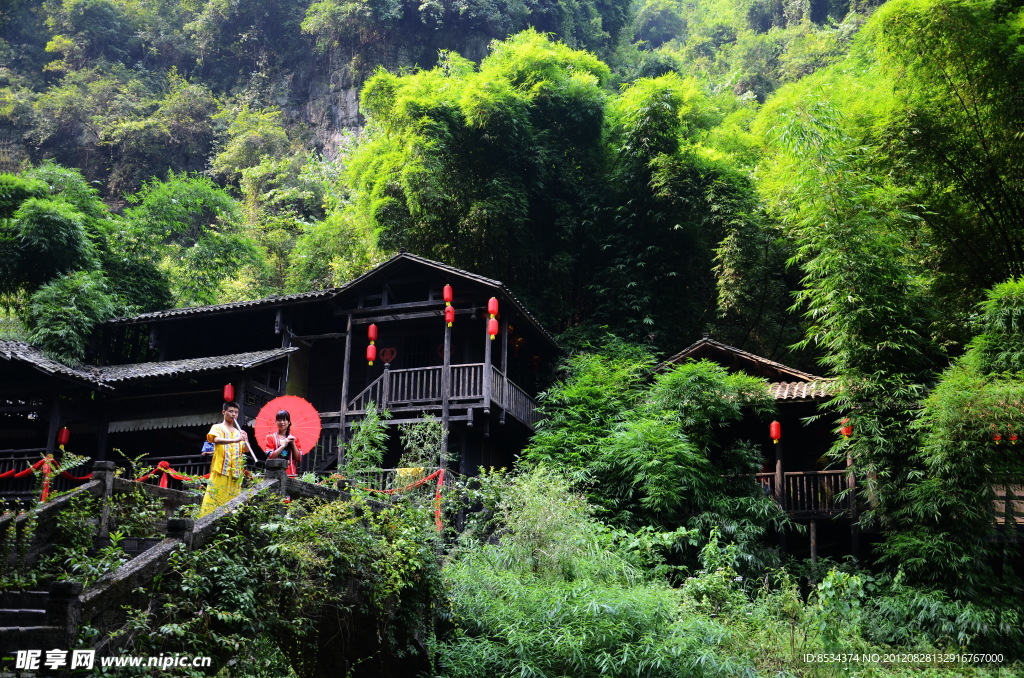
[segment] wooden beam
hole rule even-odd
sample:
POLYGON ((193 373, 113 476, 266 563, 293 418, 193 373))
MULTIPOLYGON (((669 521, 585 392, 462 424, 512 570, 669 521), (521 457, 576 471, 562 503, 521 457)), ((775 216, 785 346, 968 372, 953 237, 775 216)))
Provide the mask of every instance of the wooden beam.
POLYGON ((341 431, 338 442, 338 455, 339 461, 347 443, 345 431, 350 382, 350 373, 352 340, 351 336, 352 330, 352 316, 350 312, 346 319, 345 341, 343 367, 341 401, 338 414, 341 425, 341 431))

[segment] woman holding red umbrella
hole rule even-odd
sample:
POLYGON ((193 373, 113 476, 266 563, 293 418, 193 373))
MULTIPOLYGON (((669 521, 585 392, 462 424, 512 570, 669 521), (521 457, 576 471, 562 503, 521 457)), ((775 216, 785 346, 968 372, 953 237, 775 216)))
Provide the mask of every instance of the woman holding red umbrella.
POLYGON ((275 417, 277 430, 269 432, 265 437, 263 447, 268 459, 281 458, 288 458, 288 466, 287 475, 292 476, 298 476, 298 461, 304 453, 300 448, 298 440, 290 431, 292 425, 290 413, 286 410, 279 410, 275 417))

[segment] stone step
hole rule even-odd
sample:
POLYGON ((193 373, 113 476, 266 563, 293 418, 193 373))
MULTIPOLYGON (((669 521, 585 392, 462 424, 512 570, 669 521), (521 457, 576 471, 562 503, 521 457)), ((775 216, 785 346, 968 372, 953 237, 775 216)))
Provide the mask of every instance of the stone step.
POLYGON ((40 609, 45 608, 46 602, 48 598, 48 592, 39 590, 35 591, 21 590, 16 591, 5 591, 0 594, 0 608, 29 608, 40 609))
POLYGON ((17 627, 42 625, 45 621, 45 609, 8 608, 0 609, 0 627, 19 626, 17 627))
POLYGON ((62 647, 64 643, 64 628, 52 626, 0 626, 0 654, 10 656, 18 650, 35 649, 43 650, 62 647))

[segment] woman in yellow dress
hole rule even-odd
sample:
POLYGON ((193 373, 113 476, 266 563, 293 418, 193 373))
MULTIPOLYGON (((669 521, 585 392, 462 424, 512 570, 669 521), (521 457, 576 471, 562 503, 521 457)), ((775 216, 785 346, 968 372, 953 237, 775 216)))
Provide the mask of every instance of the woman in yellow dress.
POLYGON ((236 402, 225 402, 222 409, 223 421, 213 426, 207 436, 207 440, 214 444, 213 456, 210 472, 210 478, 199 514, 200 519, 228 502, 240 493, 244 466, 244 454, 248 446, 248 435, 237 422, 239 408, 236 402))

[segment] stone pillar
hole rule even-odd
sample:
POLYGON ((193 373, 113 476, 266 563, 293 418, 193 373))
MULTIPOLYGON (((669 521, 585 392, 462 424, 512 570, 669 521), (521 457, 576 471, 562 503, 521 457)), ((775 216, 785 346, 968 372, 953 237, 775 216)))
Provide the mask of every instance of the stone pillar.
POLYGON ((80 582, 72 581, 55 581, 50 585, 49 594, 45 610, 45 625, 61 628, 64 642, 62 648, 71 648, 75 647, 78 631, 81 624, 82 608, 80 597, 84 587, 80 582))
POLYGON ((180 539, 188 549, 192 547, 192 538, 194 531, 195 523, 194 519, 188 518, 170 518, 167 522, 167 538, 180 539))
POLYGON ((268 459, 265 464, 266 472, 266 479, 271 481, 276 480, 278 481, 273 491, 282 496, 287 495, 287 487, 288 479, 287 475, 288 459, 275 458, 273 459, 268 459))
POLYGON ((101 482, 101 508, 98 531, 94 538, 94 548, 99 549, 110 545, 109 535, 111 506, 113 493, 113 485, 116 468, 116 464, 111 461, 95 461, 92 470, 92 480, 101 482))

